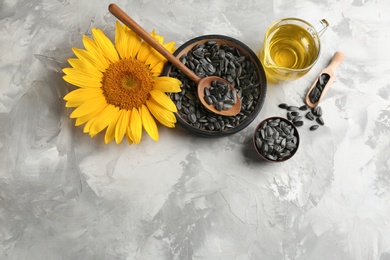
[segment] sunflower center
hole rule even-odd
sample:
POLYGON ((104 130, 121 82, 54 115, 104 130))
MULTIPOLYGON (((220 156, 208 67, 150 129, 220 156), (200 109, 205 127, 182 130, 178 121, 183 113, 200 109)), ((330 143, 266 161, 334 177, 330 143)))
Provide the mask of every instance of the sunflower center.
POLYGON ((149 93, 153 88, 153 80, 151 71, 145 64, 135 59, 124 59, 111 64, 110 65, 104 74, 102 82, 102 89, 108 103, 123 109, 131 110, 134 107, 139 108, 149 97, 149 93))

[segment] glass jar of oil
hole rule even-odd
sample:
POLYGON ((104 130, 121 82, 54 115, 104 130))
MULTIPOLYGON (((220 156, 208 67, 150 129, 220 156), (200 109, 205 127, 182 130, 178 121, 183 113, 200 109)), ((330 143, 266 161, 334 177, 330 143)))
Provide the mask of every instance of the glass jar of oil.
POLYGON ((303 20, 296 18, 284 18, 272 24, 267 30, 264 39, 263 45, 260 54, 260 59, 264 68, 268 81, 275 82, 283 80, 291 80, 296 79, 306 74, 316 62, 320 53, 320 37, 329 24, 324 18, 315 27, 303 20))

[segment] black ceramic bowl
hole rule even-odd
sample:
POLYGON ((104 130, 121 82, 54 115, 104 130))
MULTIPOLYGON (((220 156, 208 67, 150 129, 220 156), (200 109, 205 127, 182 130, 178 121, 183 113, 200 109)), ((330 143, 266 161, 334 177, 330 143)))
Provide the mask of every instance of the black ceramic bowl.
POLYGON ((300 139, 298 131, 291 121, 281 117, 269 117, 260 122, 256 128, 253 135, 253 144, 256 150, 260 157, 267 161, 276 162, 282 162, 287 160, 293 157, 299 147, 300 139))
POLYGON ((264 103, 266 95, 266 77, 262 66, 256 54, 248 47, 243 43, 231 37, 220 35, 205 35, 193 39, 185 43, 178 48, 174 54, 177 57, 200 77, 215 75, 224 78, 232 84, 239 94, 241 98, 242 104, 240 113, 235 116, 223 116, 217 115, 205 109, 197 96, 197 85, 169 62, 165 67, 162 75, 178 78, 182 83, 182 91, 179 93, 171 93, 170 97, 175 103, 178 109, 176 116, 178 123, 190 132, 200 136, 209 137, 220 137, 230 135, 239 132, 249 125, 256 117, 259 113, 264 103))

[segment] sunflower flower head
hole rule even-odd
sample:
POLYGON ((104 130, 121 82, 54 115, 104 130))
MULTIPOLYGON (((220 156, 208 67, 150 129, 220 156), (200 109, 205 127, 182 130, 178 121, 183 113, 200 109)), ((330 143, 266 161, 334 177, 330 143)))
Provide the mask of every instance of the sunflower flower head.
MULTIPOLYGON (((86 49, 72 48, 77 58, 67 59, 71 67, 63 69, 65 81, 78 87, 64 97, 67 107, 75 108, 70 117, 76 119, 75 126, 84 125, 84 131, 92 137, 105 130, 104 142, 108 143, 114 140, 119 144, 125 136, 129 144, 134 143, 138 144, 141 140, 144 129, 153 140, 158 141, 159 137, 156 120, 164 126, 174 128, 176 121, 174 114, 177 110, 172 100, 167 96, 165 92, 179 92, 181 82, 177 79, 160 75, 167 60, 141 39, 131 30, 117 21, 115 35, 115 45, 109 40, 102 30, 93 28, 92 33, 93 39, 83 35, 83 44, 86 49)), ((149 34, 173 54, 175 48, 175 42, 164 43, 164 38, 153 31, 149 34)))

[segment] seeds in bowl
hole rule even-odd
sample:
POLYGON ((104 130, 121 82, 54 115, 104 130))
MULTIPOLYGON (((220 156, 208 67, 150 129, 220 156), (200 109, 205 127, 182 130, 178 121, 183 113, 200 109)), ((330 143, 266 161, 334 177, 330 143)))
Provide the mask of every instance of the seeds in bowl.
MULTIPOLYGON (((197 84, 190 79, 174 66, 168 75, 177 78, 182 82, 181 87, 182 91, 178 93, 172 93, 170 96, 178 108, 178 114, 180 118, 193 127, 200 130, 218 132, 229 131, 247 121, 249 116, 254 113, 257 105, 264 94, 262 89, 256 65, 247 54, 244 54, 237 48, 224 43, 219 44, 216 40, 210 40, 203 43, 197 44, 191 48, 188 52, 183 54, 180 59, 184 64, 202 78, 208 76, 218 76, 229 82, 235 88, 225 95, 238 96, 241 100, 241 110, 236 116, 225 116, 217 115, 209 111, 205 108, 197 97, 197 84)), ((216 105, 221 109, 228 109, 231 101, 227 101, 218 104, 218 99, 215 95, 210 95, 206 102, 215 102, 213 96, 217 99, 216 105)), ((209 90, 211 94, 211 85, 209 90)))
POLYGON ((261 122, 255 131, 254 136, 254 141, 255 147, 258 152, 261 156, 267 160, 274 161, 284 161, 290 158, 294 155, 298 148, 299 144, 299 137, 298 133, 296 129, 292 123, 286 119, 278 117, 271 117, 261 122))

